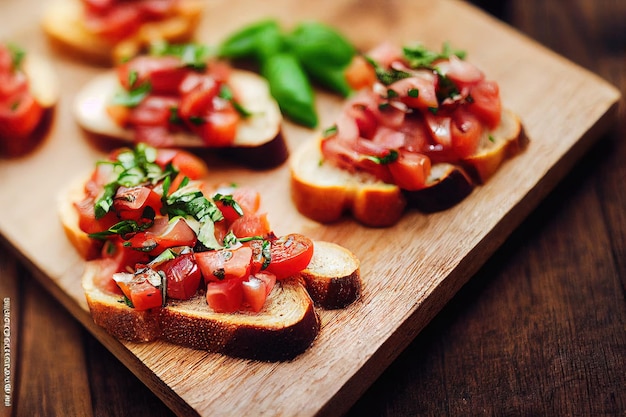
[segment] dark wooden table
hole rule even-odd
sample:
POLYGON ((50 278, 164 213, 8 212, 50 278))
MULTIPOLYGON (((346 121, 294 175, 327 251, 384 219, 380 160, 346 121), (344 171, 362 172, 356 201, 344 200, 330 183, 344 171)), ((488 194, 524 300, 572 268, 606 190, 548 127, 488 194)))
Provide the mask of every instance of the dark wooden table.
MULTIPOLYGON (((626 416, 626 108, 621 100, 617 124, 590 151, 470 281, 349 411, 348 416, 482 415, 557 415, 626 416)), ((172 412, 68 314, 6 250, 0 246, 0 288, 3 300, 4 336, 10 321, 10 355, 3 355, 3 365, 10 358, 9 374, 10 406, 0 403, 0 415, 33 416, 169 416, 172 412)), ((603 77, 626 93, 626 2, 622 0, 506 0, 473 2, 565 57, 603 77)))

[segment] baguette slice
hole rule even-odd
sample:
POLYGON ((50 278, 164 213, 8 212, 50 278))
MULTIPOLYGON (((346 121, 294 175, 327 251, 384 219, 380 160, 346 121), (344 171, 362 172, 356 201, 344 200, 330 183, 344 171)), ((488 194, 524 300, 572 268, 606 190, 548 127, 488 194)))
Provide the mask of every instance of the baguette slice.
POLYGON ((334 243, 323 241, 314 241, 314 254, 307 268, 300 272, 300 277, 304 280, 307 290, 315 304, 325 309, 338 309, 346 307, 356 301, 360 296, 362 289, 360 274, 360 262, 350 251, 343 247, 334 243))
POLYGON ((94 64, 109 66, 122 61, 139 53, 145 46, 154 41, 167 41, 173 43, 188 41, 192 38, 200 21, 204 5, 202 1, 196 0, 185 0, 181 1, 175 15, 161 21, 149 22, 141 26, 133 35, 118 42, 112 42, 92 32, 84 25, 83 8, 79 0, 54 0, 44 11, 41 23, 43 30, 48 36, 52 44, 65 53, 94 64))
POLYGON ((242 358, 269 361, 290 360, 303 352, 313 343, 320 329, 320 322, 313 303, 301 281, 296 278, 278 282, 267 299, 265 307, 259 312, 218 313, 211 310, 202 291, 191 299, 183 301, 170 300, 164 308, 138 311, 125 305, 121 296, 101 289, 96 283, 100 269, 97 261, 89 261, 86 265, 82 283, 90 311, 95 323, 117 338, 134 342, 146 342, 162 340, 183 346, 242 358))
MULTIPOLYGON (((263 168, 277 166, 288 158, 288 150, 282 134, 282 115, 276 102, 272 97, 266 80, 251 71, 233 69, 228 82, 235 91, 241 105, 252 114, 240 122, 233 146, 219 149, 226 156, 243 164, 258 168, 263 168)), ((107 107, 121 87, 115 72, 109 71, 95 77, 82 88, 75 97, 73 111, 78 124, 87 131, 95 135, 116 141, 133 143, 133 130, 121 128, 107 113, 107 107)), ((205 144, 199 136, 181 132, 174 136, 174 142, 169 146, 187 148, 206 148, 205 144)))
POLYGON ((395 224, 401 217, 407 207, 412 207, 425 212, 441 211, 451 207, 466 198, 478 184, 482 183, 495 173, 504 161, 523 150, 528 142, 523 130, 519 117, 509 110, 503 110, 501 123, 495 131, 484 134, 478 153, 457 163, 437 163, 433 166, 425 188, 415 191, 402 190, 394 184, 384 183, 368 173, 351 173, 324 161, 321 151, 320 139, 308 141, 293 153, 290 160, 291 190, 293 202, 300 213, 320 223, 329 223, 337 221, 346 213, 350 213, 358 222, 371 227, 386 227, 395 224))

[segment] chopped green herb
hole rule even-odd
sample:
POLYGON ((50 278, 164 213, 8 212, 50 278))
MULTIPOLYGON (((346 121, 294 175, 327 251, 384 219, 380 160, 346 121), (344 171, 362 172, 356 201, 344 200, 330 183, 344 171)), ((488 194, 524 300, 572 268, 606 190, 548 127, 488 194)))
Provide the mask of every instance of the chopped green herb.
POLYGON ((218 96, 222 98, 231 102, 236 111, 244 118, 251 117, 252 113, 243 107, 239 102, 235 100, 234 96, 230 87, 225 84, 223 84, 220 89, 218 96))
POLYGON ((337 125, 332 125, 324 130, 323 133, 323 138, 328 138, 337 134, 338 133, 338 129, 337 125))
POLYGON ((11 62, 13 70, 20 70, 24 59, 26 55, 26 53, 23 49, 18 46, 14 44, 8 44, 6 45, 9 50, 11 54, 11 62))
POLYGON ((133 220, 124 220, 117 223, 106 230, 101 232, 93 233, 89 234, 89 238, 100 239, 105 239, 113 235, 119 235, 123 238, 129 234, 143 231, 151 227, 153 223, 152 221, 148 221, 143 223, 139 223, 133 220))
POLYGON ((236 213, 240 216, 243 216, 243 211, 241 207, 238 203, 233 197, 232 195, 223 195, 219 193, 213 197, 213 201, 218 201, 225 205, 224 206, 232 207, 236 213))
POLYGON ((428 49, 422 45, 404 46, 403 51, 404 55, 408 62, 411 68, 431 68, 434 62, 441 59, 448 59, 450 56, 455 55, 461 59, 465 59, 466 53, 460 50, 453 50, 450 46, 448 42, 445 42, 442 47, 442 51, 439 53, 428 49))
POLYGON ((141 103, 145 97, 147 97, 150 92, 152 88, 151 84, 149 82, 145 82, 135 88, 133 88, 129 91, 120 91, 115 94, 112 100, 112 104, 125 106, 126 107, 135 107, 141 103))
POLYGON ((399 156, 399 155, 398 151, 391 149, 389 153, 382 157, 372 156, 366 156, 366 159, 370 160, 378 164, 383 165, 389 164, 397 160, 399 156))
POLYGON ((191 43, 185 44, 170 44, 166 42, 158 42, 152 44, 150 48, 150 54, 157 56, 175 56, 181 59, 185 67, 198 71, 204 71, 206 68, 208 59, 213 55, 213 51, 208 46, 204 45, 191 43))

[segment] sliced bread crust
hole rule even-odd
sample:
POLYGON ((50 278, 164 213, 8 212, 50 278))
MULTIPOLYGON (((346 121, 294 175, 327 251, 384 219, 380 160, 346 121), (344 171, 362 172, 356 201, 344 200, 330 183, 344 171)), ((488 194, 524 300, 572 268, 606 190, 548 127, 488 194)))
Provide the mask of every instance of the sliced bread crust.
POLYGON ((355 302, 361 296, 362 286, 360 275, 360 261, 347 249, 334 243, 323 241, 314 241, 314 254, 307 268, 300 272, 300 276, 304 280, 307 290, 315 304, 325 309, 341 309, 355 302))

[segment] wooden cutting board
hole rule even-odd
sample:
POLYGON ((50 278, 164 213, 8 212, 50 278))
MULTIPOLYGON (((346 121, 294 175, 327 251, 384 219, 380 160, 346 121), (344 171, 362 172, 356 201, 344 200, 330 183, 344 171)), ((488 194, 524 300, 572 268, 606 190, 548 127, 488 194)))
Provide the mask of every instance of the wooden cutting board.
MULTIPOLYGON (((499 81, 504 104, 520 114, 532 143, 524 153, 507 163, 487 184, 476 189, 464 202, 445 212, 428 215, 409 212, 397 226, 386 229, 366 229, 348 219, 336 224, 323 226, 300 216, 290 203, 287 166, 260 173, 218 162, 214 167, 215 182, 226 180, 254 186, 264 193, 264 206, 277 233, 302 232, 314 238, 334 241, 351 249, 362 260, 363 298, 345 311, 321 311, 322 331, 310 350, 288 363, 263 363, 240 360, 162 343, 136 344, 118 342, 93 325, 79 284, 83 263, 66 240, 55 212, 57 195, 74 178, 88 171, 103 152, 86 139, 71 117, 72 100, 79 87, 103 69, 81 64, 50 49, 38 25, 41 4, 36 0, 10 0, 0 4, 0 39, 14 41, 53 59, 62 88, 62 95, 49 135, 38 148, 23 158, 0 160, 0 231, 7 248, 13 249, 53 295, 108 348, 178 414, 207 416, 254 415, 338 415, 346 411, 365 390, 489 257, 612 122, 620 95, 612 86, 465 3, 456 1, 367 1, 329 0, 306 2, 273 0, 263 2, 236 0, 208 0, 206 14, 197 38, 212 45, 243 24, 269 16, 279 19, 286 27, 304 19, 314 19, 336 26, 360 48, 367 49, 386 39, 399 43, 420 41, 436 49, 445 41, 468 52, 468 59, 483 69, 489 78, 499 81)), ((323 126, 330 124, 340 100, 319 92, 317 103, 323 126)), ((313 132, 285 122, 284 130, 291 149, 314 136, 313 132)))

